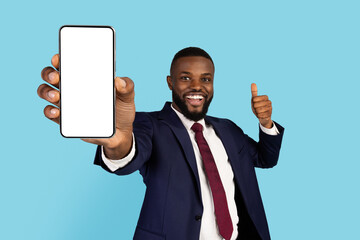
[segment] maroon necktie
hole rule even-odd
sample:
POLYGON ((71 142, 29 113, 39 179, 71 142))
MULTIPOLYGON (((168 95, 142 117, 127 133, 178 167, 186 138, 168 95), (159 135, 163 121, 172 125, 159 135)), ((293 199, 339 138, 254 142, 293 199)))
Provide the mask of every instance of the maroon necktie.
POLYGON ((225 193, 214 159, 209 147, 202 133, 203 129, 202 125, 198 123, 194 123, 191 128, 195 133, 195 138, 198 145, 207 176, 210 186, 213 197, 215 212, 216 219, 220 234, 225 240, 230 240, 233 230, 232 222, 230 216, 229 212, 225 193))

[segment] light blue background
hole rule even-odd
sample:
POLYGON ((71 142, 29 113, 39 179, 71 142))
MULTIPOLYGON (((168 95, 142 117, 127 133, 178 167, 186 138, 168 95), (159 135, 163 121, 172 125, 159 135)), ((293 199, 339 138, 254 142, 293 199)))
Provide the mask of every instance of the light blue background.
POLYGON ((171 96, 165 81, 173 54, 186 46, 199 46, 208 51, 216 64, 215 95, 209 114, 232 119, 256 140, 258 131, 257 122, 250 109, 250 84, 256 81, 260 94, 267 94, 273 102, 273 118, 286 128, 278 166, 268 170, 256 170, 273 239, 359 239, 359 167, 359 102, 358 98, 360 53, 359 14, 359 1, 270 1, 134 1, 15 1, 2 3, 0 13, 1 35, 0 53, 1 153, 0 180, 0 239, 131 239, 135 228, 145 189, 138 172, 124 178, 109 174, 93 164, 95 146, 76 139, 65 139, 61 137, 58 126, 44 117, 42 112, 47 103, 37 96, 36 89, 42 82, 39 74, 58 50, 58 28, 65 24, 112 25, 117 31, 117 75, 131 77, 135 82, 137 111, 159 110, 171 96))

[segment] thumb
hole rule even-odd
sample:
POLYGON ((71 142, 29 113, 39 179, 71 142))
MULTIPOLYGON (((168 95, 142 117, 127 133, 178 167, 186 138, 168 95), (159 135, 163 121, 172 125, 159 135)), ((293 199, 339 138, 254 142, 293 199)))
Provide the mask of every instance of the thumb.
POLYGON ((124 91, 124 87, 125 89, 127 84, 125 80, 125 79, 118 77, 116 77, 115 80, 115 85, 116 91, 121 93, 122 92, 124 91))
POLYGON ((254 97, 258 95, 257 85, 254 83, 252 83, 251 86, 252 97, 254 97))
POLYGON ((121 77, 116 77, 115 79, 116 97, 121 100, 125 102, 128 102, 133 101, 134 97, 134 85, 133 81, 129 78, 125 77, 119 78, 121 77))

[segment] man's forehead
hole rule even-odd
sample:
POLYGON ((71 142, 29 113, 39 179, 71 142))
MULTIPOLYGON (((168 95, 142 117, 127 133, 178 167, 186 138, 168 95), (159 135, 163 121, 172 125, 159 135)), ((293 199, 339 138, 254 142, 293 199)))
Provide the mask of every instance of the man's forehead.
POLYGON ((207 70, 204 72, 213 72, 214 68, 212 61, 210 59, 200 56, 185 56, 187 57, 182 57, 177 59, 174 64, 174 68, 173 70, 182 72, 197 71, 202 71, 207 70))

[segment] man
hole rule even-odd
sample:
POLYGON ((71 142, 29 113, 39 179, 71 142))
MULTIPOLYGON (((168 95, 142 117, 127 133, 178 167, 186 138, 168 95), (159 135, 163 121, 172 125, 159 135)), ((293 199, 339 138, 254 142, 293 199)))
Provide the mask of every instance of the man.
MULTIPOLYGON (((156 240, 161 239, 181 240, 250 239, 270 239, 266 218, 256 178, 254 167, 268 168, 276 165, 278 159, 284 128, 271 120, 272 106, 267 96, 257 96, 257 88, 255 84, 251 85, 252 97, 252 108, 260 123, 259 142, 256 142, 243 133, 241 129, 229 120, 205 116, 213 96, 214 66, 212 59, 205 51, 199 48, 190 47, 180 51, 175 55, 171 65, 170 74, 167 78, 167 83, 172 93, 173 103, 166 103, 161 111, 147 113, 138 111, 135 115, 134 92, 134 84, 130 78, 115 78, 115 84, 117 92, 116 105, 116 134, 110 139, 82 139, 98 145, 94 163, 100 165, 107 171, 123 175, 139 170, 147 187, 144 201, 135 233, 134 239, 156 240)), ((39 96, 58 106, 59 91, 43 83, 38 89, 39 96)), ((41 77, 57 88, 59 81, 59 74, 55 69, 48 67, 43 69, 41 77)), ((48 105, 44 111, 47 117, 59 124, 59 109, 48 105)), ((52 60, 53 67, 58 68, 58 57, 56 54, 52 60)))

